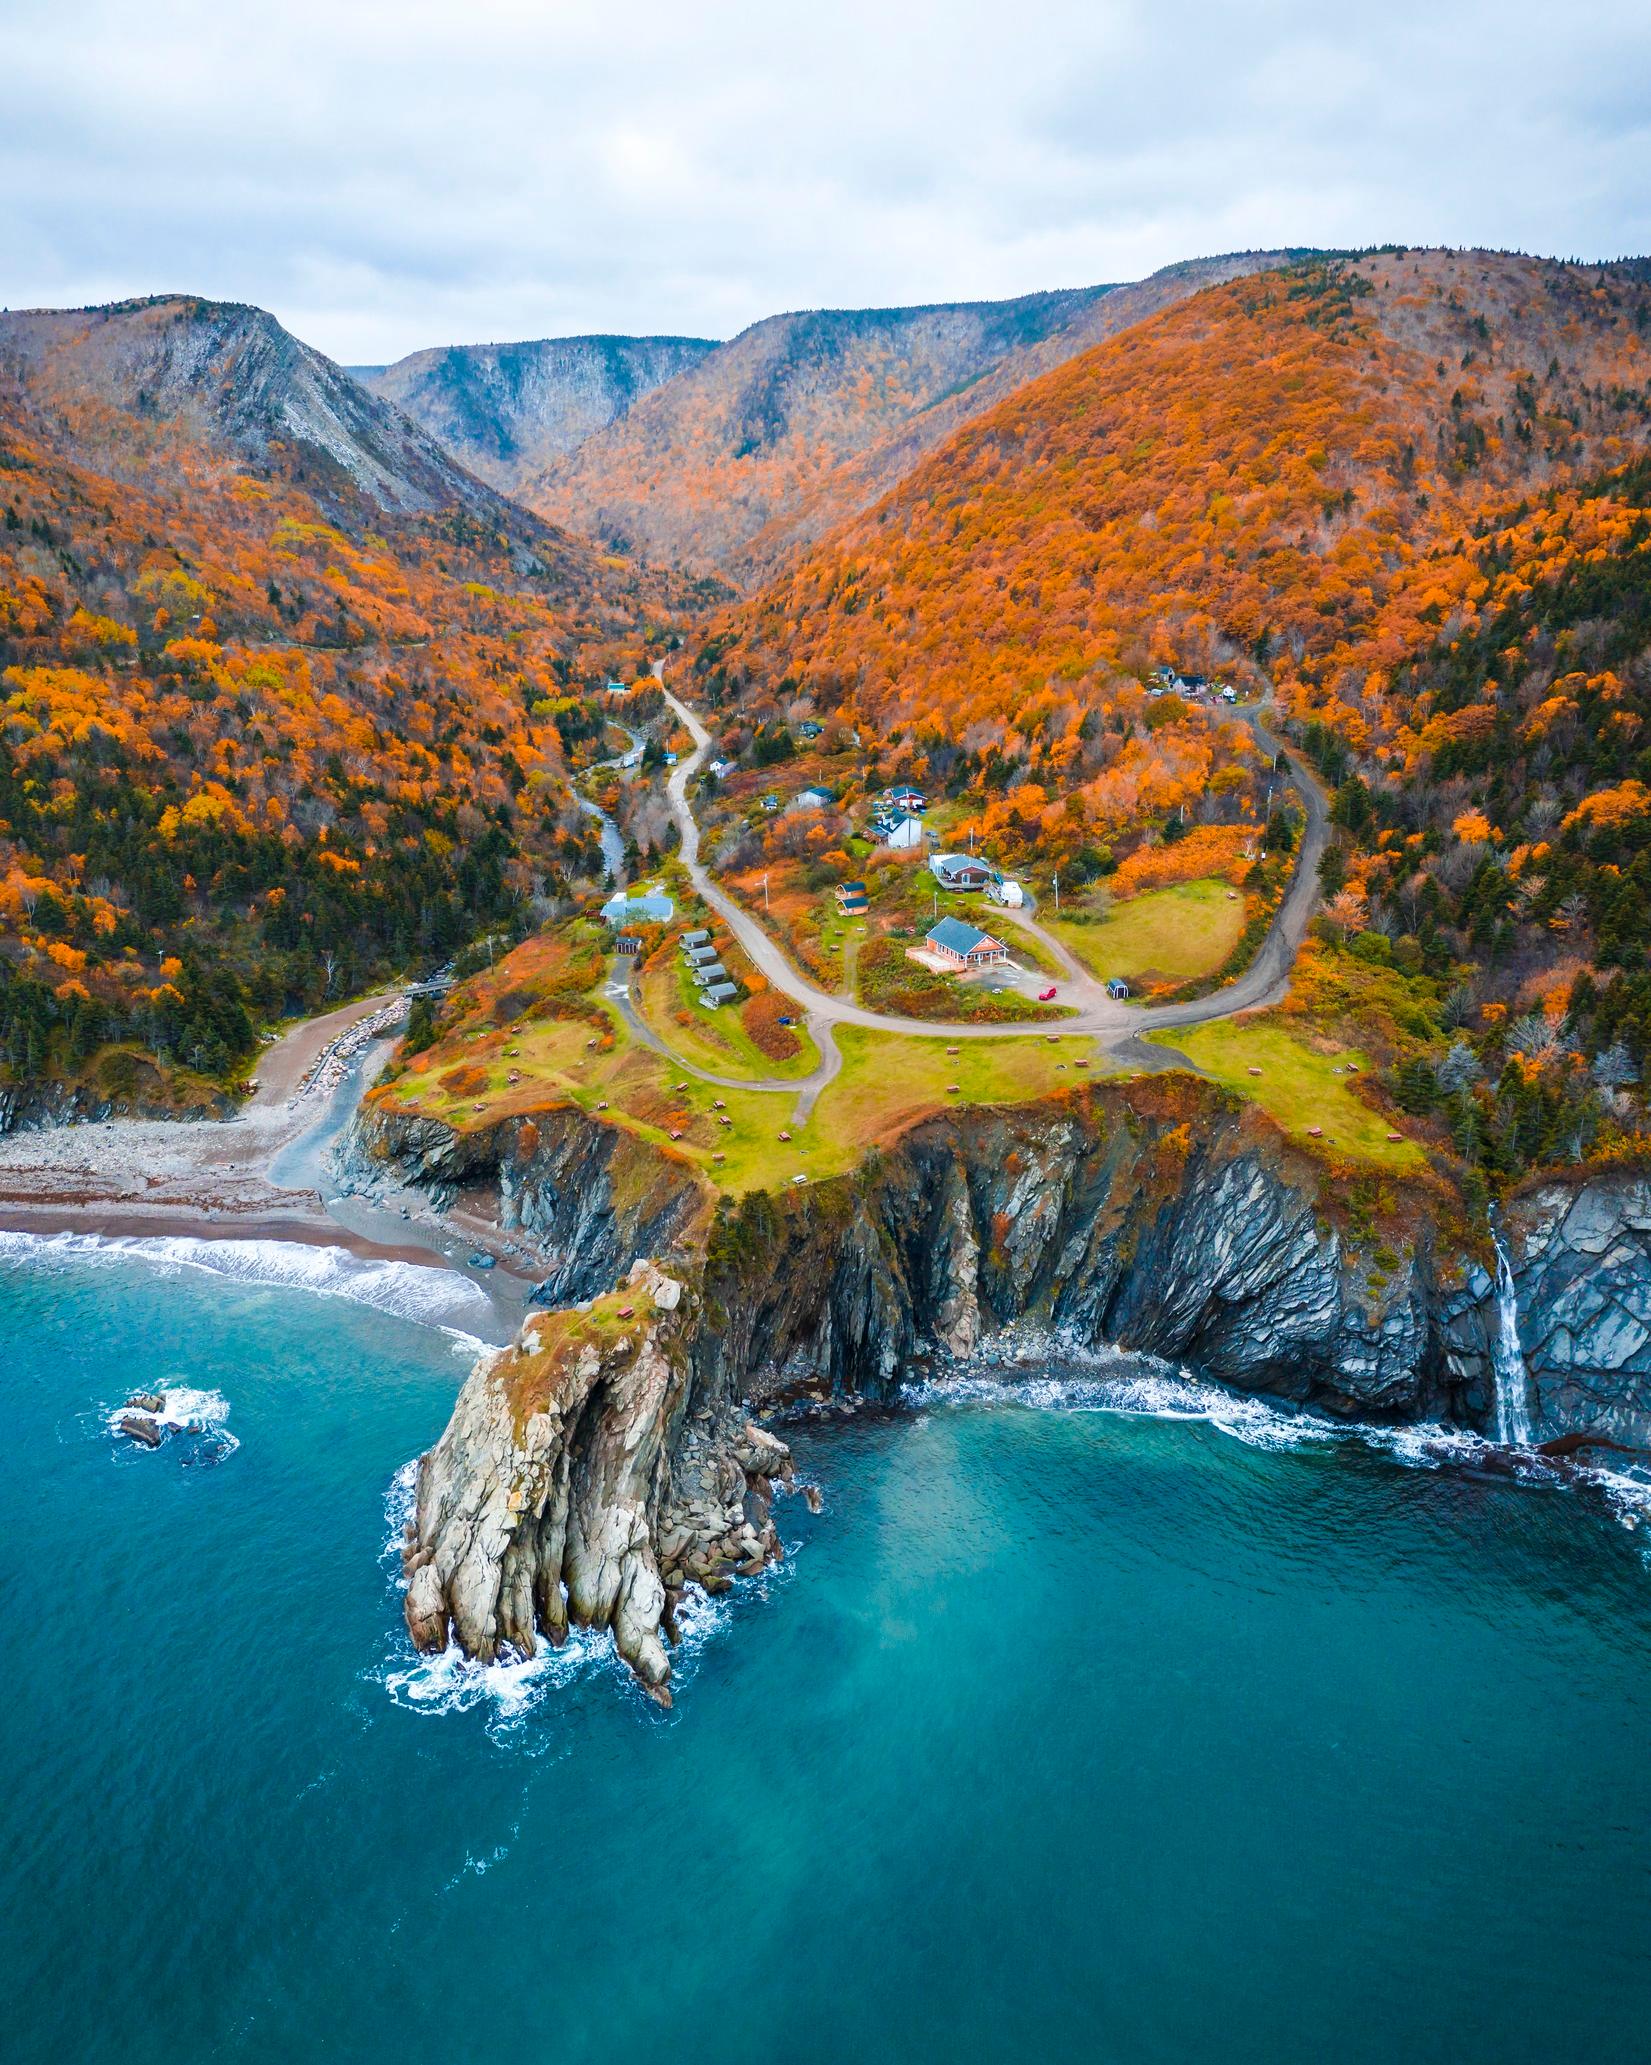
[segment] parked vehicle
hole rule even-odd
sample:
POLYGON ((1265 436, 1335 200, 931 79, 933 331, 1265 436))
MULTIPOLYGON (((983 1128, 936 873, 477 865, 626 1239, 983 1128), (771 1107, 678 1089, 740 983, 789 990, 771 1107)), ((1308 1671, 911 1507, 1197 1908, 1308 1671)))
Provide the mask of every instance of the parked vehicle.
POLYGON ((1052 985, 1038 993, 1038 1001, 1046 1003, 1056 999, 1056 987, 1052 985))

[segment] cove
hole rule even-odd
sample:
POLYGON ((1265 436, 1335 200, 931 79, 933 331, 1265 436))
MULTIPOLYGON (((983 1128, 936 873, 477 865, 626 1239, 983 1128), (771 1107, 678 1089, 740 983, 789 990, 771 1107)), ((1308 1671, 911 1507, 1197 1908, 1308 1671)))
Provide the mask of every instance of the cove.
POLYGON ((605 2058, 654 2050, 686 2062, 756 2058, 1474 2061, 1634 2056, 1651 1992, 1650 1580, 1640 1535, 1604 1497, 1406 1462, 1372 1441, 1317 1441, 1253 1402, 1218 1426, 1142 1385, 1136 1413, 1093 1409, 1108 1394, 1082 1382, 925 1393, 904 1408, 784 1429, 826 1510, 782 1501, 783 1564, 700 1611, 664 1715, 592 1636, 537 1671, 480 1673, 412 1654, 389 1561, 399 1473, 443 1428, 470 1354, 449 1332, 339 1297, 18 1241, 0 1256, 13 1673, 0 1717, 0 1965, 7 1978, 8 2056, 37 2060, 605 2058), (186 1376, 224 1404, 215 1439, 117 1451, 103 1417, 125 1392, 186 1376))

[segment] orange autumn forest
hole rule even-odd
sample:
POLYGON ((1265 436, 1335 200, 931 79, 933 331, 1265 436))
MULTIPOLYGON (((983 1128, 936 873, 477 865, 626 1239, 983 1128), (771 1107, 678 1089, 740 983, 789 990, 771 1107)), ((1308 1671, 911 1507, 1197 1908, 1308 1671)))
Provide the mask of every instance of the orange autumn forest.
MULTIPOLYGON (((670 864, 677 832, 662 791, 683 737, 654 683, 655 661, 706 706, 721 768, 699 805, 723 877, 813 975, 925 1015, 951 1007, 902 953, 925 904, 921 862, 878 843, 869 821, 880 795, 913 784, 943 813, 937 834, 1009 871, 1046 910, 1060 879, 1062 939, 1098 966, 1175 895, 1211 943, 1192 973, 1150 943, 1130 964, 1148 996, 1231 980, 1265 935, 1293 872, 1300 805, 1252 711, 1265 705, 1326 787, 1335 833, 1321 866, 1322 912, 1291 1010, 1353 1030, 1381 1057, 1390 1111, 1446 1161, 1491 1181, 1523 1156, 1613 1151, 1638 1121, 1586 1103, 1590 1069, 1635 1070, 1650 1036, 1643 601, 1651 294, 1642 269, 1398 249, 1346 257, 1254 257, 1162 290, 1081 349, 1064 306, 1026 343, 993 342, 996 391, 874 501, 844 453, 885 448, 901 408, 922 405, 923 360, 880 389, 875 344, 856 332, 828 444, 782 446, 821 537, 756 571, 745 542, 723 539, 727 577, 673 571, 564 532, 464 473, 419 427, 286 338, 278 376, 350 426, 342 462, 271 413, 205 406, 168 371, 185 340, 219 352, 225 394, 277 326, 216 304, 164 301, 13 324, 0 425, 4 1070, 15 1109, 44 1087, 189 1103, 245 1070, 260 1025, 385 980, 566 932, 575 952, 613 877, 587 797, 615 811, 629 871, 670 864), (834 884, 870 878, 874 922, 851 970, 827 937, 834 884), (822 798, 808 813, 773 808, 775 784, 822 798), (1472 1056, 1467 1087, 1442 1087, 1444 1056, 1472 1056), (1311 972, 1356 963, 1356 984, 1311 972)), ((747 968, 741 1007, 763 1052, 794 1046, 769 983, 747 968)), ((650 447, 650 494, 691 498, 726 412, 682 478, 650 447)), ((748 539, 772 534, 760 453, 745 458, 748 539)), ((673 376, 715 393, 716 354, 673 376)))

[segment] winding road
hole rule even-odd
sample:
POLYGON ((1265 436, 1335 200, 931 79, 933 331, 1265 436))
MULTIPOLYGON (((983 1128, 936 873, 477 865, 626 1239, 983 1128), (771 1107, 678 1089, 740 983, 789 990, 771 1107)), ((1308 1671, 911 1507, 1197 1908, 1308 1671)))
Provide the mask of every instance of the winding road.
MULTIPOLYGON (((1283 763, 1305 809, 1305 829, 1294 874, 1269 932, 1250 965, 1233 982, 1206 996, 1159 1006, 1132 1005, 1108 999, 1103 986, 1033 919, 1020 922, 1052 951, 1064 966, 1070 1014, 1059 1021, 956 1024, 882 1013, 823 990, 796 969, 776 941, 713 878, 699 858, 700 837, 686 791, 711 745, 711 735, 697 715, 664 685, 662 663, 655 664, 664 697, 695 742, 695 750, 673 770, 666 788, 681 834, 680 854, 699 897, 723 920, 759 972, 799 1005, 822 1056, 822 1068, 808 1079, 736 1086, 800 1092, 798 1116, 804 1116, 841 1064, 832 1035, 833 1027, 845 1025, 946 1040, 1087 1035, 1119 1058, 1141 1066, 1162 1066, 1162 1054, 1137 1046, 1141 1033, 1208 1022, 1281 1001, 1316 901, 1318 868, 1328 837, 1328 809, 1318 782, 1290 756, 1283 763)), ((1266 751, 1277 756, 1284 748, 1263 721, 1263 705, 1236 709, 1266 751)))

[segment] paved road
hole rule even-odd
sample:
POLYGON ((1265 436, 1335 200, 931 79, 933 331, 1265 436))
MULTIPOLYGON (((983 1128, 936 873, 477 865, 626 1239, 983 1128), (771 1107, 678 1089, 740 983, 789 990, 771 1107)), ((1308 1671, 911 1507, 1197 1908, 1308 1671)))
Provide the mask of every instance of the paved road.
MULTIPOLYGON (((723 919, 755 966, 781 991, 800 1005, 823 1053, 830 1045, 830 1027, 846 1024, 925 1037, 965 1038, 1044 1037, 1050 1033, 1091 1035, 1110 1051, 1130 1049, 1144 1031, 1201 1024, 1281 1001, 1316 900, 1318 866, 1329 834, 1325 796, 1312 775, 1292 757, 1285 764, 1306 812, 1306 824, 1295 873, 1269 933, 1251 964, 1236 980, 1208 996, 1160 1006, 1129 1005, 1108 999, 1102 986, 1033 920, 1022 921, 1054 951, 1068 972, 1063 1001, 1076 1006, 1065 1019, 1003 1024, 956 1024, 881 1013, 821 989, 798 970, 758 921, 724 891, 699 860, 699 830, 686 793, 711 744, 711 735, 696 714, 663 684, 662 666, 655 664, 665 698, 695 741, 695 751, 674 769, 666 787, 681 833, 681 857, 702 900, 723 919)), ((1235 712, 1270 754, 1282 750, 1259 708, 1240 706, 1235 712)))

